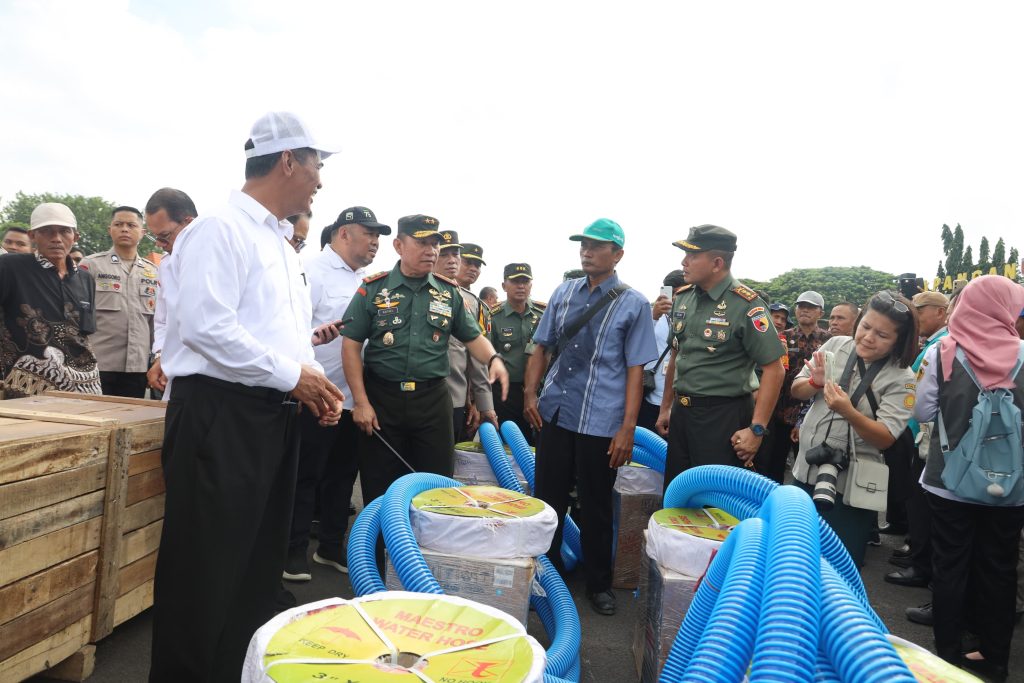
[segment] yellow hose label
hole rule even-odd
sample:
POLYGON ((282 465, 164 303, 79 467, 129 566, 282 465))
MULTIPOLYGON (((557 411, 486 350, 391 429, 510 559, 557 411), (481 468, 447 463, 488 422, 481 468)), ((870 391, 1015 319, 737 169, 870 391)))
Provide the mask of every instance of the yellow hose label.
POLYGON ((740 523, 738 519, 717 508, 667 508, 655 512, 653 518, 660 526, 698 537, 718 541, 724 541, 732 529, 740 523))
POLYGON ((302 614, 279 630, 270 640, 263 661, 270 679, 278 683, 308 683, 358 681, 362 683, 421 683, 425 680, 409 669, 421 672, 431 680, 455 683, 510 683, 522 681, 531 669, 534 654, 522 628, 463 604, 454 604, 439 596, 421 600, 393 599, 359 601, 362 610, 373 623, 373 629, 351 601, 302 614), (478 646, 474 644, 501 637, 505 639, 478 646), (400 652, 397 662, 393 662, 393 652, 400 652))
POLYGON ((417 509, 442 514, 466 517, 499 518, 524 518, 533 516, 543 511, 545 505, 538 499, 494 486, 466 486, 460 487, 431 489, 419 494, 413 498, 412 505, 417 509))
POLYGON ((961 669, 952 665, 933 654, 929 652, 905 646, 897 642, 893 644, 898 654, 919 683, 980 683, 980 679, 961 669))

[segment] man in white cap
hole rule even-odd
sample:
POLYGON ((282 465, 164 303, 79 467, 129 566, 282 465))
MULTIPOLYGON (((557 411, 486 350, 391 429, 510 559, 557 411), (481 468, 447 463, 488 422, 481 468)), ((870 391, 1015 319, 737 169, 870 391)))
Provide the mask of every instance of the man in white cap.
POLYGON ((317 143, 301 120, 292 113, 274 112, 258 119, 246 144, 245 185, 231 195, 225 207, 198 217, 176 239, 171 267, 178 285, 168 295, 168 320, 161 362, 168 381, 169 399, 162 456, 166 488, 165 512, 154 589, 153 643, 149 681, 238 681, 251 633, 273 615, 285 559, 298 462, 298 404, 302 404, 326 426, 338 424, 345 395, 326 378, 313 353, 310 328, 311 304, 308 283, 297 254, 287 241, 292 231, 285 217, 307 211, 320 184, 321 161, 336 149, 317 143))
POLYGON ((0 308, 4 312, 0 324, 0 383, 5 398, 35 395, 51 389, 92 394, 100 394, 100 382, 96 359, 86 337, 95 331, 94 286, 91 275, 78 269, 68 254, 79 235, 75 216, 67 206, 57 203, 42 203, 33 210, 30 220, 30 234, 37 252, 7 254, 0 261, 0 308))

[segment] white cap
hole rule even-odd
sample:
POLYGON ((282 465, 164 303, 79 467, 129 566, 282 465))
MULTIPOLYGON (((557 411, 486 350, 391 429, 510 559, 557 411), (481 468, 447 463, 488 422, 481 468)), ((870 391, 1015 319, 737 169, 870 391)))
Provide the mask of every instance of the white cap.
POLYGON ((322 160, 339 151, 337 147, 316 142, 309 129, 296 114, 288 112, 269 112, 258 119, 252 126, 250 137, 255 147, 245 150, 246 157, 250 158, 304 148, 311 148, 318 151, 322 160))
POLYGON ((817 292, 808 290, 800 294, 795 304, 806 303, 824 309, 824 300, 821 294, 817 292))
POLYGON ((41 203, 32 211, 30 219, 30 230, 35 230, 42 227, 51 226, 58 226, 69 227, 77 230, 77 221, 71 209, 65 205, 60 203, 41 203))

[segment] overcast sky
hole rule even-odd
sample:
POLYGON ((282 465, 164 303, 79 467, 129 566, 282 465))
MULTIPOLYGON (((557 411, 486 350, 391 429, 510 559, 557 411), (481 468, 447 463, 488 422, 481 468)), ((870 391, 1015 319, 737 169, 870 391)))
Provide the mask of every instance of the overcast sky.
MULTIPOLYGON (((254 119, 269 109, 290 109, 302 115, 320 137, 336 140, 344 152, 327 160, 314 206, 314 231, 351 205, 367 205, 391 226, 402 215, 425 212, 484 248, 488 264, 478 285, 498 284, 504 262, 528 261, 537 275, 534 296, 546 299, 566 268, 578 267, 577 245, 566 238, 602 215, 619 221, 628 236, 620 276, 653 298, 664 273, 676 267, 683 253, 670 245, 695 224, 719 223, 740 235, 734 273, 762 280, 796 267, 864 265, 895 273, 913 271, 931 277, 941 256, 939 227, 960 222, 975 250, 982 235, 1024 246, 1024 73, 1023 9, 1019 3, 877 2, 367 2, 279 0, 7 1, 0 3, 0 89, 0 199, 9 200, 16 191, 81 193, 141 207, 154 189, 168 185, 188 191, 203 212, 242 184, 244 142, 254 119)), ((371 269, 389 269, 396 258, 388 244, 371 269)))

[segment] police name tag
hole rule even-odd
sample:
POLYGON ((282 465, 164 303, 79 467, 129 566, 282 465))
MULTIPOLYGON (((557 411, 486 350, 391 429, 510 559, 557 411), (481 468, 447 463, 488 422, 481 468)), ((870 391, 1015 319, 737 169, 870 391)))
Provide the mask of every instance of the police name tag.
POLYGON ((451 317, 452 313, 452 309, 451 305, 437 300, 431 300, 429 304, 429 309, 430 313, 434 313, 442 316, 451 317))

